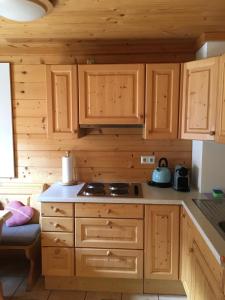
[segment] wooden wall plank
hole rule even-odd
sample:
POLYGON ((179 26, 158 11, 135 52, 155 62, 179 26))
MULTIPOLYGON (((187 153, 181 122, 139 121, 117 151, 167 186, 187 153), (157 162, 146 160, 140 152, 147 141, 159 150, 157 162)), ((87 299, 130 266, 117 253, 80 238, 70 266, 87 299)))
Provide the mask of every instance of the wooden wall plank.
MULTIPOLYGON (((106 152, 98 151, 72 151, 71 155, 73 155, 75 163, 78 168, 92 167, 90 168, 125 168, 130 169, 134 168, 147 169, 151 169, 156 167, 158 162, 161 157, 167 157, 169 163, 169 167, 172 167, 176 164, 184 164, 190 167, 191 165, 191 161, 190 152, 156 152, 129 152, 125 151, 119 153, 111 151, 106 152), (148 155, 155 155, 156 159, 156 163, 152 165, 141 164, 140 159, 141 155, 145 156, 148 155)), ((17 151, 17 158, 18 166, 37 167, 43 168, 47 166, 52 167, 61 168, 61 159, 64 154, 64 151, 17 151)))
MULTIPOLYGON (((103 55, 99 54, 93 55, 70 53, 40 54, 21 54, 0 56, 0 61, 12 61, 12 78, 14 130, 16 170, 17 177, 9 182, 31 182, 50 183, 61 180, 61 158, 65 151, 71 150, 75 158, 78 169, 79 180, 111 181, 111 180, 144 182, 149 179, 152 171, 158 165, 140 165, 140 155, 155 155, 157 161, 163 156, 168 158, 171 169, 178 163, 185 164, 191 168, 191 157, 192 145, 190 141, 184 140, 143 140, 143 127, 135 128, 95 128, 83 129, 86 134, 80 139, 52 139, 46 135, 47 114, 46 110, 47 104, 45 76, 46 64, 72 64, 78 61, 85 63, 87 59, 97 58, 97 62, 112 63, 136 62, 167 61, 187 59, 187 57, 193 58, 191 53, 165 53, 160 55, 156 53, 136 53, 137 48, 131 55, 118 54, 103 55)), ((1 182, 6 180, 0 178, 1 182)))
POLYGON ((46 100, 26 100, 21 99, 17 100, 13 100, 13 111, 14 117, 47 117, 47 105, 46 100))

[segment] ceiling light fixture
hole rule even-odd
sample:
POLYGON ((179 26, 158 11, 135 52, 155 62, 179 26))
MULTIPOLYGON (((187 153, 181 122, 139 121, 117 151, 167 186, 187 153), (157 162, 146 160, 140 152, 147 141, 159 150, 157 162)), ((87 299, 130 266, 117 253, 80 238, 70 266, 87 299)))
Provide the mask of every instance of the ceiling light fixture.
POLYGON ((36 20, 40 18, 41 18, 47 14, 52 10, 53 6, 50 0, 0 0, 0 16, 4 17, 11 20, 21 22, 28 22, 36 20))

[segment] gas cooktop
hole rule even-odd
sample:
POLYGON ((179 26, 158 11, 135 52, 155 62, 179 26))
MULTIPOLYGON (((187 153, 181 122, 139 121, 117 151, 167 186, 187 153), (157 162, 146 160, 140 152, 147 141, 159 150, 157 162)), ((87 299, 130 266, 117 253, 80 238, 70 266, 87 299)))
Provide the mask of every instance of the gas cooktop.
POLYGON ((143 197, 142 188, 141 184, 137 183, 109 183, 89 182, 91 183, 86 183, 80 191, 79 190, 78 196, 91 197, 116 197, 135 198, 141 198, 143 197))

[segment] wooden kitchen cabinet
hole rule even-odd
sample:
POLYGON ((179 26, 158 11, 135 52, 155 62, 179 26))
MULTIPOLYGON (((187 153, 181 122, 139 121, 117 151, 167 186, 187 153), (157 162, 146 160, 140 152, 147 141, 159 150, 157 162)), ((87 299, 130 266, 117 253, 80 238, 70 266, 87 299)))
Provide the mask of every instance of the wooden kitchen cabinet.
POLYGON ((74 258, 74 249, 72 248, 46 247, 42 248, 42 274, 46 276, 74 276, 74 263, 75 265, 74 258))
POLYGON ((42 271, 43 275, 48 276, 74 276, 74 267, 75 263, 74 252, 74 219, 72 218, 74 214, 74 203, 64 203, 50 202, 48 203, 42 203, 41 206, 41 230, 42 228, 41 236, 42 258, 42 271))
POLYGON ((217 112, 217 120, 216 137, 216 141, 220 143, 225 143, 225 55, 224 55, 220 57, 220 61, 219 84, 219 94, 217 112))
POLYGON ((223 293, 224 277, 224 270, 218 263, 195 226, 194 225, 184 209, 183 209, 181 220, 182 220, 181 225, 181 279, 185 289, 188 299, 195 300, 224 300, 225 298, 223 293))
POLYGON ((143 251, 139 250, 105 249, 97 249, 81 248, 77 248, 75 256, 76 256, 76 272, 77 276, 84 277, 95 277, 116 278, 120 278, 143 279, 143 251))
POLYGON ((77 88, 78 84, 77 79, 77 65, 46 65, 47 71, 47 108, 48 130, 48 136, 58 138, 72 138, 78 136, 78 93, 77 88))
POLYGON ((209 140, 215 140, 216 120, 216 110, 218 94, 218 76, 219 58, 215 58, 211 58, 189 62, 184 64, 183 71, 183 79, 181 113, 181 138, 186 139, 209 140))
POLYGON ((146 91, 145 114, 145 129, 144 133, 145 139, 176 139, 178 136, 178 121, 179 91, 180 69, 180 64, 146 64, 146 91))
POLYGON ((145 208, 145 257, 144 255, 145 263, 145 279, 166 279, 178 280, 179 253, 179 206, 171 205, 146 205, 145 208))
POLYGON ((75 246, 78 247, 106 248, 139 249, 143 249, 143 220, 129 219, 115 219, 93 218, 76 218, 75 225, 75 246))
POLYGON ((116 64, 112 65, 108 64, 98 65, 78 65, 79 87, 79 124, 129 124, 131 125, 144 123, 144 101, 145 79, 144 72, 145 66, 142 64, 116 64))
POLYGON ((191 299, 196 300, 213 300, 211 299, 220 300, 224 300, 224 296, 220 287, 218 283, 214 277, 212 272, 208 265, 205 257, 205 253, 202 253, 197 244, 194 240, 193 242, 191 250, 190 248, 191 254, 191 278, 192 276, 191 285, 191 299))

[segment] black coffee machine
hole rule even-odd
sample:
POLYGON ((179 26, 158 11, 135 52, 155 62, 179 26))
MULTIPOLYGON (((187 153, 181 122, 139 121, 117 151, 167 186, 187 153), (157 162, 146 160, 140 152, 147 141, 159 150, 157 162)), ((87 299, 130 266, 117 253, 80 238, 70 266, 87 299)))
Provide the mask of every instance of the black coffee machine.
POLYGON ((190 183, 189 172, 187 168, 183 166, 179 165, 178 164, 175 168, 173 184, 173 188, 178 191, 189 192, 190 190, 190 183))

